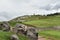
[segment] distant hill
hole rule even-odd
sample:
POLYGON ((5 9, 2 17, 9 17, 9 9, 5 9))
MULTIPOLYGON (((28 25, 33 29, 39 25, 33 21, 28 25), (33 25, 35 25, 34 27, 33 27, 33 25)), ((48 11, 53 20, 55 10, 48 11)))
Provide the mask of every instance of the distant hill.
POLYGON ((54 14, 42 15, 33 15, 35 14, 31 15, 26 15, 15 18, 9 21, 11 21, 22 22, 27 21, 36 20, 45 19, 51 17, 57 16, 60 15, 60 13, 52 13, 54 14))
POLYGON ((27 15, 15 18, 14 19, 9 21, 10 24, 13 25, 17 23, 22 23, 31 25, 38 26, 56 26, 60 25, 59 20, 60 22, 60 13, 52 13, 54 14, 42 15, 27 15))

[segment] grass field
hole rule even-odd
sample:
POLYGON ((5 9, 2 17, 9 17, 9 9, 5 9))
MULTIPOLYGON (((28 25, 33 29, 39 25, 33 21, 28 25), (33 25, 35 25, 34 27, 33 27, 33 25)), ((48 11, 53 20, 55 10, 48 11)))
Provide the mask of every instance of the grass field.
MULTIPOLYGON (((28 21, 24 22, 23 23, 36 26, 37 27, 51 27, 56 26, 60 26, 60 15, 55 15, 57 16, 49 16, 42 19, 37 19, 36 21, 33 17, 33 20, 28 21)), ((44 31, 38 32, 40 36, 42 36, 46 38, 48 40, 49 37, 51 40, 60 40, 60 31, 50 30, 46 30, 48 31, 44 31)), ((36 18, 36 17, 35 16, 35 18, 36 18)))
POLYGON ((0 40, 10 40, 10 35, 12 35, 12 33, 10 32, 6 32, 0 31, 0 40))
MULTIPOLYGON (((60 26, 60 15, 57 15, 53 16, 33 16, 25 18, 22 19, 26 21, 22 23, 26 24, 31 25, 38 27, 47 27, 56 26, 60 26)), ((9 22, 11 26, 15 26, 16 23, 21 23, 19 22, 15 22, 18 20, 16 19, 15 21, 11 21, 9 22)))
MULTIPOLYGON (((6 32, 0 31, 0 40, 10 40, 10 36, 14 33, 10 32, 6 32)), ((22 35, 18 35, 19 39, 22 40, 28 40, 28 38, 27 37, 22 35)))
POLYGON ((26 21, 28 22, 24 22, 22 23, 33 25, 37 27, 45 27, 56 26, 60 26, 60 15, 56 16, 51 16, 47 18, 43 19, 36 20, 26 21))
MULTIPOLYGON (((24 20, 26 20, 25 22, 23 22, 24 24, 32 25, 37 27, 52 27, 52 26, 60 26, 60 15, 55 15, 55 16, 48 16, 48 17, 39 17, 39 16, 32 16, 32 17, 25 18, 24 20)), ((49 37, 51 40, 60 40, 60 31, 55 31, 55 30, 47 30, 47 31, 41 31, 41 32, 38 32, 40 36, 43 36, 48 39, 47 40, 48 40, 49 37)), ((16 22, 10 22, 10 25, 13 26, 16 24, 16 22)), ((22 40, 24 39, 21 37, 22 40)), ((24 38, 25 40, 27 39, 24 38)), ((17 22, 17 23, 19 23, 17 22)))
POLYGON ((53 40, 60 40, 60 31, 48 30, 47 31, 43 31, 39 32, 39 35, 45 37, 45 38, 49 38, 53 40))

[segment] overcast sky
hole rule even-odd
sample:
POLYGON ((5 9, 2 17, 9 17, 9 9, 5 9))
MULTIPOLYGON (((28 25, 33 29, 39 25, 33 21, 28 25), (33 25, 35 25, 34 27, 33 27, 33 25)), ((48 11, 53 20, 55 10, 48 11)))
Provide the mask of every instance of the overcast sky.
POLYGON ((37 14, 42 14, 40 15, 46 14, 44 15, 56 12, 59 12, 60 10, 60 0, 0 0, 0 20, 4 21, 2 20, 8 20, 17 16, 27 15, 34 14, 34 13, 37 14))

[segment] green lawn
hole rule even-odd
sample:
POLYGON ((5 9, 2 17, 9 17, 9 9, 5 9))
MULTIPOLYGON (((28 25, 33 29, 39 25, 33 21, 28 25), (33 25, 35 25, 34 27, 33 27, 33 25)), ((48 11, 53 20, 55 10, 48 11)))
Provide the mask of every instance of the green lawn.
POLYGON ((44 36, 46 38, 50 38, 54 40, 60 40, 60 31, 48 30, 46 31, 44 31, 38 32, 40 36, 44 36))

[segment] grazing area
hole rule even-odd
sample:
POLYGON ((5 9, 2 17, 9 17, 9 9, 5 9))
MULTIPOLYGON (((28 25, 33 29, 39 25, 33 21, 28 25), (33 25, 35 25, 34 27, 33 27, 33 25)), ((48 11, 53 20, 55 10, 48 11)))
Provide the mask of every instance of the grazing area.
MULTIPOLYGON (((0 40, 10 40, 10 36, 14 34, 12 32, 8 32, 0 31, 0 40)), ((27 40, 29 39, 25 36, 21 34, 19 36, 18 34, 19 40, 27 40)))
POLYGON ((0 40, 10 40, 10 35, 12 35, 12 33, 10 32, 6 32, 0 31, 0 40))
POLYGON ((0 40, 60 40, 60 0, 0 0, 0 40))
POLYGON ((52 30, 45 30, 47 31, 43 31, 39 32, 39 35, 44 37, 48 39, 55 40, 60 40, 60 31, 52 30))
MULTIPOLYGON (((33 25, 35 27, 39 28, 43 28, 43 30, 46 26, 46 28, 49 27, 57 26, 55 27, 60 26, 60 13, 59 15, 57 14, 58 15, 54 14, 50 14, 46 16, 45 15, 41 16, 42 15, 32 15, 19 17, 10 21, 9 24, 10 22, 11 26, 13 26, 17 23, 25 24, 29 25, 33 25), (23 21, 18 21, 20 20, 25 20, 23 21)), ((57 32, 57 28, 56 30, 48 30, 42 31, 38 31, 39 36, 40 36, 44 37, 39 39, 43 39, 50 40, 48 39, 53 40, 60 40, 60 31, 58 30, 57 32)))
MULTIPOLYGON (((42 15, 28 15, 28 16, 26 15, 26 16, 21 16, 21 17, 16 18, 7 22, 8 24, 5 23, 5 25, 3 21, 3 25, 1 24, 2 22, 0 23, 0 25, 2 25, 2 29, 1 30, 3 30, 3 31, 0 31, 0 40, 10 40, 10 37, 12 34, 16 34, 18 36, 19 40, 37 40, 38 39, 38 40, 60 40, 60 14, 58 15, 58 14, 49 14, 49 15, 43 15, 43 16, 42 15), (9 29, 10 30, 5 32, 5 30, 8 30, 9 29), (16 24, 18 24, 17 26, 16 24), (12 30, 10 28, 12 28, 12 30), (33 37, 32 39, 31 37, 33 37), (30 30, 29 30, 30 27, 30 30), (6 28, 8 28, 6 29, 6 28), (32 35, 34 35, 32 36, 32 35), (35 39, 35 38, 37 38, 35 39), (28 30, 27 29, 28 29, 28 30), (36 30, 37 29, 37 30, 36 30), (12 31, 12 32, 11 31, 12 31), (35 31, 35 32, 34 32, 35 31), (37 33, 38 32, 38 33, 37 33), (39 37, 40 37, 40 38, 39 37), (39 38, 39 39, 38 38, 39 38)), ((1 26, 0 27, 1 28, 1 26)), ((12 38, 13 39, 13 38, 12 38)))
POLYGON ((60 26, 60 15, 55 15, 57 16, 47 16, 48 18, 41 19, 37 20, 34 19, 30 21, 24 22, 23 23, 36 26, 37 27, 47 27, 56 26, 60 26))
POLYGON ((47 27, 56 26, 60 26, 60 21, 59 23, 60 19, 60 13, 54 13, 54 14, 42 15, 44 16, 40 15, 27 15, 15 18, 15 19, 9 21, 9 23, 13 26, 17 23, 21 23, 29 25, 32 25, 36 27, 47 27))

